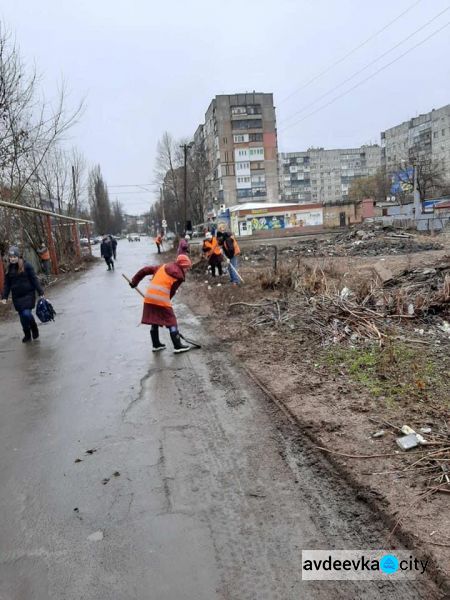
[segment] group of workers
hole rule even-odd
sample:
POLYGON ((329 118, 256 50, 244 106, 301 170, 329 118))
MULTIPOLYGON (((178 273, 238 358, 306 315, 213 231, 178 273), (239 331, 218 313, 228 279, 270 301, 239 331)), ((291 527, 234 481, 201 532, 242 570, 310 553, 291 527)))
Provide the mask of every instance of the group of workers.
POLYGON ((211 269, 212 278, 216 276, 216 268, 219 276, 223 276, 222 264, 224 257, 229 266, 229 274, 231 283, 235 286, 239 285, 238 266, 238 257, 240 253, 240 249, 236 240, 232 234, 226 231, 225 224, 218 227, 217 236, 210 232, 207 233, 204 241, 202 251, 208 260, 208 264, 211 269))

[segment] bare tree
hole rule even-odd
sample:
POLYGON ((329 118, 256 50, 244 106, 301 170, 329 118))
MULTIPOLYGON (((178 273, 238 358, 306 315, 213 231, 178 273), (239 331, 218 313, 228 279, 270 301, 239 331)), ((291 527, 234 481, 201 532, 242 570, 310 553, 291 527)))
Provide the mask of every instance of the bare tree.
POLYGON ((194 224, 199 224, 204 222, 205 218, 205 212, 208 203, 209 191, 208 177, 210 169, 203 140, 194 145, 189 153, 188 170, 188 182, 190 206, 190 213, 194 224))
POLYGON ((159 189, 164 186, 166 195, 166 202, 170 202, 175 204, 175 211, 179 216, 181 208, 181 200, 183 196, 183 180, 180 176, 180 171, 183 167, 183 158, 179 144, 173 138, 170 133, 165 132, 157 144, 157 153, 154 173, 155 183, 159 189))
POLYGON ((349 200, 353 203, 358 203, 367 198, 370 198, 376 201, 385 201, 387 196, 390 195, 391 179, 386 173, 384 169, 379 169, 376 174, 364 177, 355 178, 351 183, 349 191, 349 200))
POLYGON ((400 202, 411 201, 415 183, 416 183, 422 207, 424 207, 425 200, 434 198, 445 192, 449 187, 449 183, 446 173, 445 167, 442 161, 433 158, 429 155, 415 149, 410 149, 409 155, 408 164, 403 163, 398 166, 394 173, 403 191, 396 194, 400 202))
POLYGON ((38 97, 37 78, 35 71, 28 75, 21 60, 18 50, 10 35, 0 23, 0 194, 5 188, 9 190, 9 198, 14 201, 20 201, 21 193, 33 177, 50 150, 62 136, 79 118, 83 107, 83 102, 70 114, 66 113, 65 102, 66 93, 64 85, 61 86, 57 102, 53 106, 38 97))
POLYGON ((92 218, 94 221, 97 233, 101 234, 105 234, 111 231, 112 220, 111 209, 107 187, 102 177, 100 166, 98 164, 90 170, 89 175, 88 192, 92 218))

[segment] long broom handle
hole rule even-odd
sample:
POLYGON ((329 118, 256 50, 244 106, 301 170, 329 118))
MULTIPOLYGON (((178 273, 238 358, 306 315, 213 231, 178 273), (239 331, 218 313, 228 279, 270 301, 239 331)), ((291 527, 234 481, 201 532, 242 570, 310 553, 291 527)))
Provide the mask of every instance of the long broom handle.
POLYGON ((233 270, 236 274, 242 283, 245 283, 243 279, 238 271, 233 265, 226 255, 222 252, 222 254, 226 260, 228 264, 233 270))
MULTIPOLYGON (((145 296, 143 292, 137 287, 133 288, 144 298, 145 296)), ((131 284, 131 280, 124 274, 122 272, 122 277, 130 284, 131 284)))

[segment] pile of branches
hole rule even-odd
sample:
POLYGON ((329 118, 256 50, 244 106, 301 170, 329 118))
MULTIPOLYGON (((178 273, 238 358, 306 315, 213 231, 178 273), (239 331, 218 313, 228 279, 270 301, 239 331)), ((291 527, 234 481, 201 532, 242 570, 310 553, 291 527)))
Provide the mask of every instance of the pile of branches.
POLYGON ((300 263, 294 269, 283 266, 275 273, 266 273, 258 276, 262 289, 281 291, 280 298, 268 297, 257 303, 239 302, 229 305, 230 312, 251 312, 246 322, 248 328, 271 327, 286 327, 324 345, 334 344, 349 341, 353 343, 366 340, 376 340, 382 345, 385 338, 390 338, 399 323, 439 313, 444 315, 450 310, 450 266, 447 262, 435 268, 405 272, 387 289, 373 280, 354 281, 354 289, 347 288, 343 283, 343 277, 317 266, 313 268, 300 263))

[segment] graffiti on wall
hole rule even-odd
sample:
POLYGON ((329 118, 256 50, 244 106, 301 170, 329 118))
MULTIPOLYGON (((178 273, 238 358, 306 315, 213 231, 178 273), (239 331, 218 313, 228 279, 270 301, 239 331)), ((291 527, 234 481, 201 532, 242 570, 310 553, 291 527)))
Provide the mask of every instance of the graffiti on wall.
POLYGON ((264 216, 258 217, 254 216, 251 222, 253 232, 254 231, 283 229, 285 226, 285 221, 284 216, 264 216))

